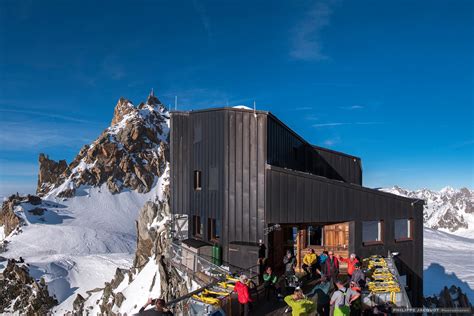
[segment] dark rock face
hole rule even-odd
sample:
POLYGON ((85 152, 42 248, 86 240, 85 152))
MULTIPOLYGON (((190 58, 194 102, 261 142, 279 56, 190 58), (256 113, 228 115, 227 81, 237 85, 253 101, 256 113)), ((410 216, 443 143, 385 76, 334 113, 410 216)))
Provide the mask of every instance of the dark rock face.
POLYGON ((68 186, 57 193, 57 197, 72 197, 75 193, 75 189, 82 185, 100 186, 105 183, 111 193, 117 193, 126 188, 143 192, 148 192, 152 187, 156 178, 162 175, 166 167, 166 156, 168 152, 168 112, 161 102, 151 94, 146 103, 142 103, 137 107, 124 98, 120 98, 115 108, 111 126, 104 131, 91 145, 84 146, 72 162, 67 166, 65 161, 55 162, 40 154, 40 172, 37 191, 39 195, 45 195, 66 182, 68 186))
POLYGON ((42 153, 39 156, 39 168, 38 179, 37 194, 40 195, 46 192, 60 179, 61 175, 65 172, 67 168, 67 164, 65 160, 60 160, 59 162, 49 159, 50 158, 42 153))
MULTIPOLYGON (((14 212, 15 207, 23 203, 29 203, 33 205, 40 205, 42 201, 38 196, 29 195, 25 196, 15 195, 11 195, 7 200, 3 201, 2 208, 0 212, 0 226, 4 226, 4 230, 5 236, 8 236, 20 226, 22 221, 14 212)), ((36 208, 29 212, 39 212, 40 208, 36 208)))
POLYGON ((3 278, 0 278, 0 312, 5 313, 12 311, 22 314, 33 315, 44 315, 48 313, 51 308, 58 304, 57 300, 49 296, 47 285, 45 285, 43 281, 38 282, 29 275, 29 271, 26 265, 17 263, 15 260, 8 260, 7 266, 3 272, 3 278))

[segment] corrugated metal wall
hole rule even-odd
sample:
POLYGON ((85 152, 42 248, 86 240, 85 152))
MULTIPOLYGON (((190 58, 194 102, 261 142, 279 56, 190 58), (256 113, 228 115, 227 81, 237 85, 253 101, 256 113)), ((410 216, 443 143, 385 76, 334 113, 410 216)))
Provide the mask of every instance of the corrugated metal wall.
POLYGON ((170 123, 171 132, 170 135, 170 175, 171 211, 176 214, 188 214, 190 207, 190 190, 193 184, 192 180, 191 159, 182 159, 182 157, 191 157, 192 133, 189 115, 183 112, 178 112, 176 113, 172 113, 170 123))
MULTIPOLYGON (((246 242, 255 243, 264 238, 263 232, 265 220, 264 216, 265 204, 265 173, 266 151, 266 115, 259 113, 254 116, 254 112, 229 110, 224 113, 226 114, 224 133, 225 140, 224 173, 225 182, 224 187, 225 202, 224 209, 223 244, 234 242, 246 242)), ((224 260, 229 256, 224 252, 224 260)))
POLYGON ((410 275, 413 290, 410 294, 414 303, 419 301, 422 290, 423 246, 423 209, 416 205, 412 206, 413 200, 354 185, 346 184, 310 174, 285 169, 273 166, 267 166, 266 180, 267 186, 266 201, 266 223, 273 224, 330 223, 351 221, 350 251, 364 257, 376 254, 386 255, 388 250, 395 252, 400 252, 399 258, 402 271, 410 275), (373 220, 384 220, 383 245, 364 246, 362 240, 362 221, 370 221, 373 220), (414 240, 403 242, 395 242, 394 235, 394 219, 414 219, 415 226, 414 240))

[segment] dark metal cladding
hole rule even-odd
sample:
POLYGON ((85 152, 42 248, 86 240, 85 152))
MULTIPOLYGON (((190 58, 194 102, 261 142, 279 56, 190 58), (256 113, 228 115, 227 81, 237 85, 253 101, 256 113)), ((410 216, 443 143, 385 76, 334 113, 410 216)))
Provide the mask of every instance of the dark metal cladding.
POLYGON ((308 222, 330 223, 347 222, 352 222, 353 227, 350 231, 350 240, 349 251, 357 254, 362 257, 367 257, 374 254, 386 254, 390 251, 400 253, 397 259, 403 273, 410 276, 411 288, 414 289, 410 294, 413 302, 421 302, 420 290, 422 286, 423 250, 422 238, 423 230, 423 212, 414 200, 351 184, 348 184, 303 172, 267 165, 267 183, 271 183, 267 188, 266 222, 270 223, 289 224, 298 224, 308 222), (384 220, 383 244, 377 245, 364 246, 362 239, 362 222, 384 220), (413 219, 415 224, 413 240, 408 242, 396 242, 394 238, 394 225, 395 219, 413 219), (311 199, 310 207, 292 207, 295 197, 301 201, 311 199), (306 187, 318 188, 306 198, 306 190, 300 189, 306 187), (307 221, 307 208, 313 215, 317 214, 320 216, 307 221), (296 192, 292 188, 298 188, 296 192))
POLYGON ((343 222, 349 222, 349 250, 363 257, 378 254, 386 255, 388 251, 399 252, 398 261, 400 272, 407 275, 411 290, 410 294, 413 305, 421 304, 423 255, 423 203, 362 187, 362 171, 360 158, 311 145, 275 117, 269 112, 230 108, 220 108, 195 111, 171 113, 170 151, 171 207, 172 214, 185 214, 189 216, 189 237, 209 242, 218 242, 222 247, 223 259, 233 265, 247 268, 249 264, 255 262, 255 248, 260 238, 269 246, 269 239, 264 230, 274 224, 302 226, 343 222), (364 246, 362 239, 362 221, 384 220, 383 244, 364 246), (413 240, 397 243, 394 239, 394 219, 414 219, 413 240), (215 220, 220 228, 219 240, 211 240, 208 220, 215 220), (193 236, 193 216, 200 216, 202 225, 201 236, 193 236), (194 189, 194 171, 201 171, 201 187, 198 191, 194 189))
POLYGON ((268 164, 290 169, 308 172, 331 179, 362 185, 362 175, 361 162, 360 158, 309 144, 302 138, 275 117, 272 115, 268 115, 268 164))

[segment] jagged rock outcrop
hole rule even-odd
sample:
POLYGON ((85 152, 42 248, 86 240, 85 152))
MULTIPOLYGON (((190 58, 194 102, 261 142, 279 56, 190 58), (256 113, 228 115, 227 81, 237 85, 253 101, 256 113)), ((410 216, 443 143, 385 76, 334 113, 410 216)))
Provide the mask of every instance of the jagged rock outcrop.
POLYGON ((45 284, 44 279, 38 282, 30 276, 28 266, 22 263, 19 263, 15 260, 8 260, 7 266, 2 273, 3 278, 0 278, 0 313, 8 313, 14 311, 21 314, 32 315, 44 315, 48 313, 52 307, 58 304, 57 300, 49 296, 47 285, 45 284))
POLYGON ((37 196, 32 195, 22 196, 16 194, 8 197, 7 200, 3 201, 2 208, 0 212, 0 226, 3 226, 5 236, 9 235, 19 227, 21 223, 21 218, 16 215, 14 211, 15 207, 23 203, 29 203, 33 205, 37 205, 41 204, 41 199, 37 196))
POLYGON ((82 185, 98 186, 105 184, 112 193, 117 193, 126 188, 143 192, 149 192, 156 179, 162 175, 166 166, 166 154, 168 150, 168 113, 165 106, 151 93, 146 102, 139 104, 136 108, 128 99, 120 98, 115 108, 111 126, 104 131, 91 145, 84 146, 72 162, 67 166, 65 161, 55 162, 44 155, 40 154, 40 172, 37 191, 40 196, 46 195, 54 191, 56 196, 66 198, 74 196, 76 189, 82 185))
POLYGON ((46 192, 57 183, 61 176, 66 170, 68 166, 66 160, 61 160, 58 162, 50 159, 46 154, 40 153, 39 158, 39 168, 38 177, 37 194, 43 194, 46 192))

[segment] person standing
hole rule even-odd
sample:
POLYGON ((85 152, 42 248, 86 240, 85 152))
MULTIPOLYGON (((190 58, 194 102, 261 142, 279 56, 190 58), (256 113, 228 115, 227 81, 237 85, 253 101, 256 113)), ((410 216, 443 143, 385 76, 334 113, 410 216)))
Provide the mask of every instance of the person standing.
POLYGON ((247 316, 250 315, 251 304, 252 300, 250 296, 248 283, 249 283, 248 277, 245 275, 241 275, 235 285, 234 290, 237 293, 240 306, 241 315, 247 316))
POLYGON ((258 256, 257 265, 258 263, 259 275, 259 284, 263 284, 264 283, 263 276, 265 270, 266 252, 266 247, 262 240, 259 240, 258 256))
POLYGON ((351 295, 349 303, 350 303, 350 316, 361 316, 362 314, 362 310, 361 291, 361 287, 357 284, 356 283, 351 281, 350 284, 351 295))
POLYGON ((351 282, 353 282, 362 288, 365 286, 365 275, 363 271, 362 272, 360 263, 356 263, 354 266, 354 270, 352 275, 351 278, 351 282))
POLYGON ((293 256, 291 251, 289 250, 287 250, 286 254, 283 259, 283 263, 285 268, 285 275, 289 276, 295 274, 296 258, 293 256))
POLYGON ((332 289, 332 284, 324 277, 322 277, 313 288, 310 292, 306 293, 308 297, 317 296, 312 301, 316 303, 318 315, 326 316, 330 316, 330 296, 329 294, 332 289))
POLYGON ((328 256, 324 263, 322 267, 324 275, 325 276, 333 282, 335 282, 336 279, 339 273, 339 264, 338 259, 334 256, 333 251, 328 251, 328 256))
POLYGON ((337 258, 339 262, 343 262, 347 263, 348 267, 347 268, 347 274, 351 277, 355 269, 355 264, 359 263, 359 261, 356 256, 356 254, 352 253, 349 258, 344 258, 338 255, 337 258))
POLYGON ((334 292, 331 297, 330 305, 334 307, 334 316, 350 316, 350 307, 351 303, 358 299, 361 294, 356 291, 345 287, 343 282, 337 279, 335 283, 337 288, 334 292))
POLYGON ((315 309, 314 302, 308 299, 304 296, 302 291, 300 288, 296 288, 293 294, 289 295, 284 298, 285 303, 292 309, 292 316, 305 316, 311 314, 315 309))

